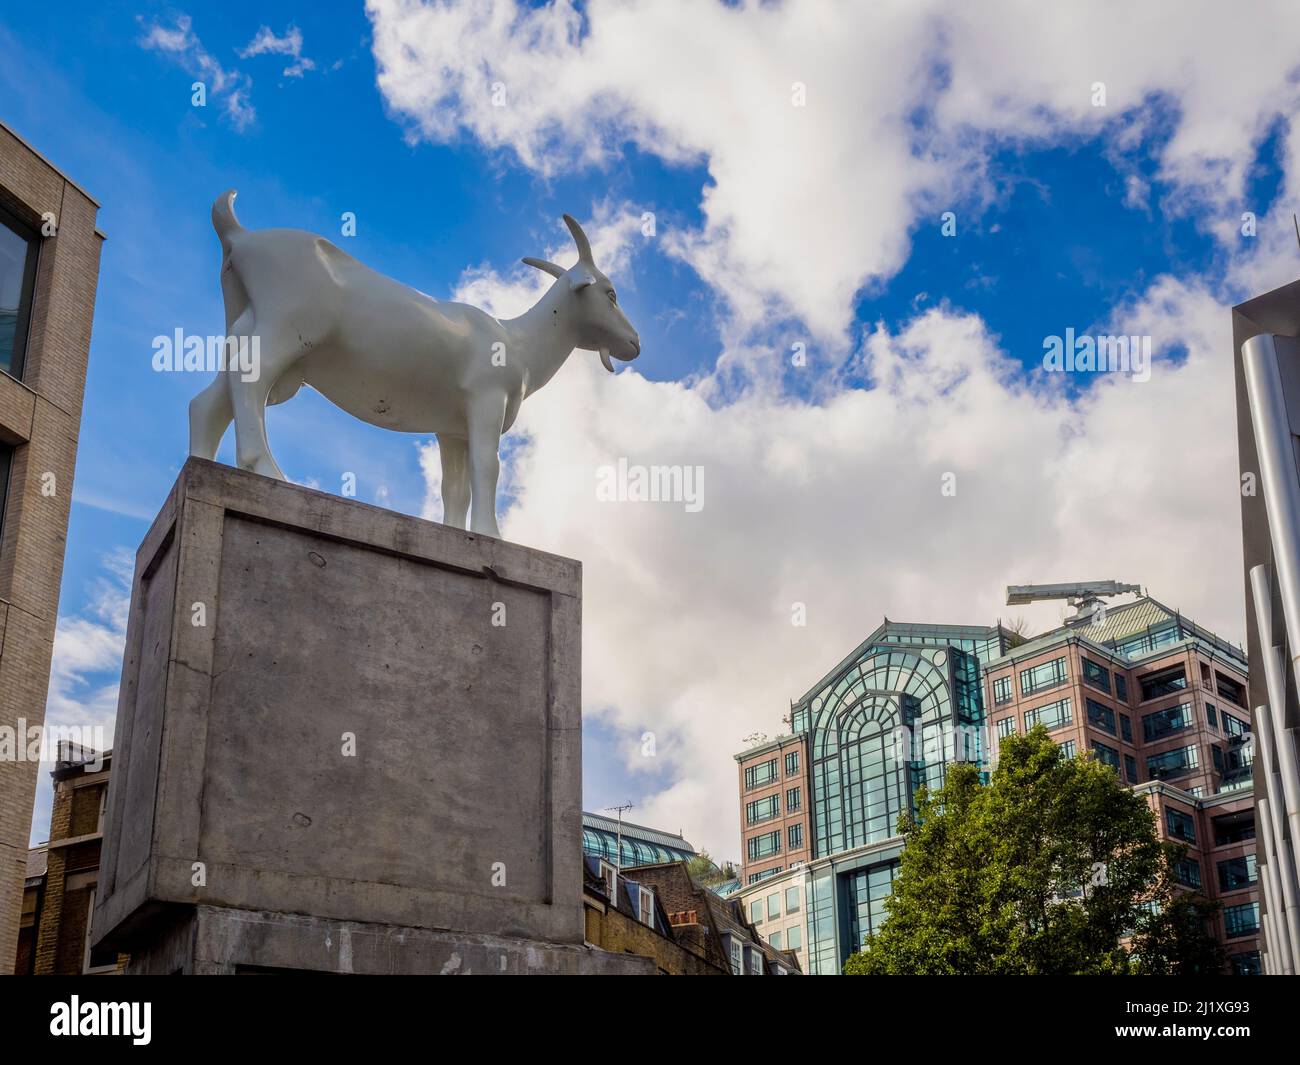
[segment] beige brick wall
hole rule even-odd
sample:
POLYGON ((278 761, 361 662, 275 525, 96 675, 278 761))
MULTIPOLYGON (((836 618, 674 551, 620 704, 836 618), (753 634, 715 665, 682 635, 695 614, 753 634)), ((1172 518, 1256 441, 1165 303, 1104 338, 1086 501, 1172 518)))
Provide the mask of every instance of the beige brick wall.
MULTIPOLYGON (((95 231, 96 203, 0 124, 0 205, 39 231, 44 212, 54 213, 58 232, 42 241, 22 382, 0 374, 0 440, 16 446, 0 542, 0 727, 36 726, 43 723, 72 489, 102 236, 95 231), (53 494, 42 493, 46 473, 53 475, 53 494)), ((0 973, 13 971, 38 764, 26 760, 0 760, 0 973)))

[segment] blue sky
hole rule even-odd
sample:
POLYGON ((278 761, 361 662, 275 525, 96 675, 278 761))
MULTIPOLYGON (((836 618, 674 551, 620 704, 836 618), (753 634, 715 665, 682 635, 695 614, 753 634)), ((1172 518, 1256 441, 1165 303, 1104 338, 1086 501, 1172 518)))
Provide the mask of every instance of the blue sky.
MULTIPOLYGON (((0 118, 100 201, 104 248, 61 605, 66 628, 59 713, 103 718, 117 680, 110 656, 68 654, 78 631, 117 632, 122 552, 132 553, 187 454, 186 404, 204 381, 150 369, 152 337, 222 331, 218 250, 207 213, 218 192, 235 186, 244 225, 301 227, 329 236, 366 263, 440 298, 478 284, 506 299, 531 280, 519 257, 572 254, 558 216, 567 210, 609 237, 622 304, 641 332, 644 356, 611 383, 566 366, 534 423, 522 422, 505 534, 588 562, 587 673, 584 804, 595 810, 630 797, 646 819, 736 855, 730 752, 755 728, 778 732, 783 709, 886 615, 919 620, 990 621, 1009 580, 1108 577, 1164 584, 1152 590, 1239 637, 1231 557, 1212 582, 1178 580, 1200 559, 1123 544, 1106 531, 1146 507, 1155 541, 1204 523, 1207 555, 1232 551, 1232 410, 1222 386, 1228 305, 1258 285, 1288 281, 1300 262, 1281 234, 1290 224, 1288 95, 1295 71, 1282 43, 1256 62, 1254 93, 1210 105, 1183 61, 1192 43, 1174 40, 1140 79, 1114 75, 1104 21, 1084 27, 1071 64, 1052 64, 1055 27, 1020 27, 1043 41, 1041 67, 1014 75, 987 71, 972 58, 981 47, 928 9, 919 27, 860 25, 845 32, 900 65, 890 81, 857 83, 852 49, 825 48, 824 66, 794 60, 817 34, 773 5, 701 18, 696 42, 672 37, 645 5, 538 6, 532 15, 501 0, 502 26, 418 22, 398 5, 377 0, 369 13, 359 4, 73 2, 0 15, 0 118), (599 423, 615 453, 712 463, 716 518, 568 517, 521 485, 550 483, 563 456, 591 447, 599 423), (1069 328, 1100 331, 1119 314, 1123 331, 1150 333, 1167 373, 1146 392, 1112 379, 1044 380, 1043 338, 1069 328), (846 93, 816 132, 791 131, 788 111, 766 120, 752 100, 767 61, 778 98, 798 71, 809 71, 811 111, 846 93), (953 467, 976 489, 951 520, 968 538, 938 533, 930 499, 906 492, 953 467), (823 602, 816 631, 787 636, 750 620, 795 600, 823 602), (1184 456, 1078 468, 1080 449, 1152 457, 1193 431, 1200 437, 1184 456), (526 102, 497 117, 466 87, 499 76, 526 102), (636 63, 636 40, 666 45, 663 93, 636 63), (753 30, 742 97, 727 74, 726 48, 753 30), (563 395, 612 397, 609 417, 572 417, 563 395), (802 374, 783 361, 792 338, 807 339, 822 370, 802 374), (656 581, 603 553, 611 542, 636 545, 656 581), (301 33, 298 51, 246 54, 263 27, 279 42, 301 33), (1240 140, 1206 152, 1197 127, 1240 126, 1240 140), (1246 208, 1263 218, 1258 248, 1234 231, 1246 208), (1111 103, 1089 109, 1088 85, 1111 72, 1111 103), (692 632, 736 632, 699 660, 692 632), (635 755, 647 728, 661 736, 656 762, 635 755), (903 62, 916 38, 934 42, 930 61, 903 62), (1081 514, 1093 546, 1064 551, 1081 514), (806 158, 777 180, 785 141, 806 158), (153 31, 185 35, 174 49, 148 45, 153 31), (629 223, 649 209, 657 220, 653 239, 629 223), (207 107, 191 106, 191 83, 211 83, 207 107), (671 90, 705 77, 691 88, 696 105, 673 103, 671 90), (1009 420, 1026 436, 998 443, 994 427, 1009 420), (714 75, 689 53, 720 49, 714 75), (726 459, 749 448, 748 482, 726 459), (940 214, 957 213, 957 237, 941 235, 940 214), (356 213, 356 237, 340 236, 340 215, 356 213), (859 116, 890 115, 858 139, 859 116), (809 226, 823 202, 841 221, 809 226), (670 410, 680 433, 655 432, 670 410), (959 425, 969 448, 942 435, 959 425), (1173 419, 1142 412, 1193 408, 1173 419)), ((268 418, 275 454, 291 479, 338 492, 342 470, 357 473, 361 499, 426 514, 425 441, 364 427, 306 390, 268 418)), ((32 837, 44 839, 49 787, 43 782, 32 837)))

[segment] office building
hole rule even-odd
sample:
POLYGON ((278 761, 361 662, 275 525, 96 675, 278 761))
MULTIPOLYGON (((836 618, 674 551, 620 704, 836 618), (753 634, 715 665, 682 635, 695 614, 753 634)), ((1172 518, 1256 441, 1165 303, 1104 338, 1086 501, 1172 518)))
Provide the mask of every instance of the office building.
MULTIPOLYGON (((7 128, 0 124, 0 727, 21 751, 37 740, 44 722, 102 238, 96 227, 97 203, 7 128)), ((28 844, 39 762, 18 755, 0 760, 0 959, 0 971, 8 971, 16 956, 28 862, 28 844)))

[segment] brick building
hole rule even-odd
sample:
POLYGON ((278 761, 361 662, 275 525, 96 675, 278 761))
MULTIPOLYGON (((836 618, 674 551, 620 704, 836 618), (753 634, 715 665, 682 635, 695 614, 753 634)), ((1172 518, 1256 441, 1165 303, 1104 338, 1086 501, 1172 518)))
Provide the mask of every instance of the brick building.
POLYGON ((127 956, 90 951, 88 931, 98 879, 104 814, 112 752, 83 752, 64 747, 53 772, 54 796, 49 843, 30 851, 24 895, 15 971, 23 975, 116 974, 124 967, 127 956))
MULTIPOLYGON (((8 129, 0 124, 0 728, 24 750, 44 720, 102 238, 95 226, 98 204, 8 129)), ((7 971, 16 954, 28 860, 28 841, 39 762, 22 757, 0 759, 0 959, 0 971, 7 971)))
POLYGON ((806 745, 803 735, 788 735, 758 744, 734 756, 737 763, 743 843, 740 881, 747 887, 797 866, 808 856, 807 808, 809 803, 806 745))
POLYGON ((624 872, 625 878, 650 891, 668 915, 674 940, 719 970, 736 975, 798 975, 802 972, 796 957, 769 944, 748 919, 739 899, 722 897, 692 878, 686 863, 680 861, 638 867, 624 872))

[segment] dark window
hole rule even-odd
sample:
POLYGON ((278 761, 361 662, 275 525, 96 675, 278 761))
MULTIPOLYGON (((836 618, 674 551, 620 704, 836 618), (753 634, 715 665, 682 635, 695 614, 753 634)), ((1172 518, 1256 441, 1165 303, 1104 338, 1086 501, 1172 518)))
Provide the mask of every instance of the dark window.
POLYGON ((1201 870, 1199 862, 1189 858, 1183 858, 1176 863, 1174 867, 1175 876, 1179 883, 1191 888, 1199 889, 1202 885, 1201 870))
POLYGON ((1009 674, 995 679, 993 684, 994 700, 996 705, 1004 704, 1010 701, 1012 697, 1011 684, 1011 677, 1009 674))
POLYGON ((1215 705, 1206 703, 1206 715, 1209 726, 1216 729, 1218 728, 1218 724, 1215 705))
POLYGON ((797 773, 799 766, 799 753, 796 751, 785 754, 785 772, 787 776, 797 773))
POLYGON ((1229 959, 1232 975, 1237 976, 1257 976, 1262 974, 1262 968, 1259 951, 1248 951, 1229 955, 1229 959))
POLYGON ((1213 826, 1216 846, 1222 846, 1256 839, 1254 816, 1252 811, 1242 811, 1244 812, 1213 818, 1213 826))
POLYGON ((35 279, 39 236, 0 207, 0 370, 18 379, 22 378, 25 351, 35 279))
POLYGON ((769 761, 745 768, 745 786, 747 790, 767 784, 777 780, 777 762, 774 758, 769 761))
POLYGON ((1109 694, 1111 690, 1111 676, 1108 670, 1086 658, 1082 658, 1082 664, 1083 680, 1090 685, 1109 694))
POLYGON ((1250 730, 1249 725, 1226 713, 1222 714, 1223 732, 1230 737, 1238 737, 1246 735, 1250 730))
POLYGON ((802 822, 788 827, 788 849, 792 851, 801 848, 802 844, 803 828, 802 822))
POLYGON ((1127 702, 1128 698, 1127 689, 1127 680, 1123 675, 1118 672, 1114 674, 1115 692, 1117 699, 1123 702, 1127 702))
POLYGON ((1215 675, 1218 695, 1222 698, 1226 699, 1245 709, 1246 703, 1244 686, 1238 682, 1220 672, 1216 671, 1215 675))
POLYGON ((798 811, 801 807, 801 789, 798 787, 786 790, 786 808, 787 812, 791 812, 798 811))
POLYGON ((1125 755, 1124 759, 1126 776, 1129 784, 1136 784, 1140 782, 1136 760, 1133 756, 1125 755))
POLYGON ((1257 934, 1259 927, 1259 910, 1257 901, 1238 905, 1226 907, 1223 912, 1227 938, 1238 938, 1257 934))
POLYGON ((1123 739, 1129 743, 1133 743, 1133 735, 1130 718, 1126 715, 1120 713, 1121 734, 1123 739))
POLYGON ((1098 760, 1114 768, 1117 774, 1120 772, 1120 757, 1118 752, 1109 746, 1093 741, 1092 748, 1098 760))
POLYGON ((1186 688, 1187 684, 1186 674, 1184 666, 1180 665, 1173 668, 1165 670, 1140 678, 1142 701, 1147 701, 1177 692, 1186 688))
POLYGON ((1116 716, 1114 710, 1091 699, 1086 699, 1086 706, 1088 718, 1091 725, 1113 735, 1116 735, 1116 716))
POLYGON ((1221 774, 1224 772, 1224 762, 1222 750, 1216 745, 1211 745, 1210 750, 1211 750, 1212 760, 1215 770, 1221 774))
POLYGON ((1198 749, 1194 744, 1183 748, 1179 748, 1148 757, 1146 761, 1148 775, 1153 780, 1163 780, 1174 779, 1188 774, 1199 768, 1198 749))
POLYGON ((1064 656, 1022 671, 1020 675, 1021 695, 1029 695, 1066 683, 1067 673, 1064 656))
POLYGON ((1257 882, 1256 856, 1252 854, 1217 862, 1217 870, 1220 890, 1229 891, 1249 887, 1257 882))
POLYGON ((1194 819, 1186 813, 1171 807, 1166 809, 1166 822, 1168 830, 1171 836, 1184 842, 1195 843, 1196 839, 1194 819))
POLYGON ((1142 721, 1144 739, 1147 743, 1156 741, 1192 727, 1193 723, 1191 704, 1185 703, 1143 716, 1142 721))

